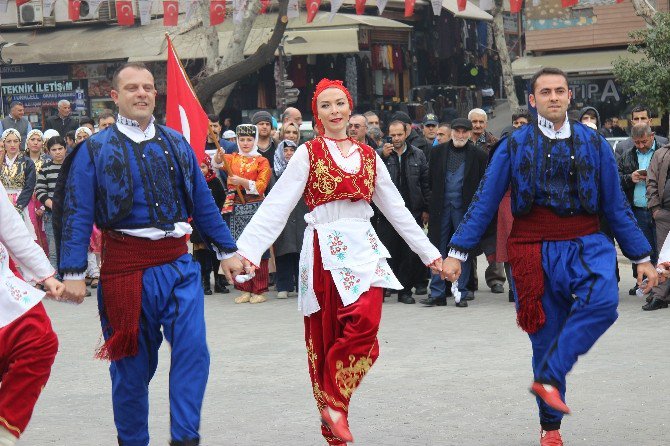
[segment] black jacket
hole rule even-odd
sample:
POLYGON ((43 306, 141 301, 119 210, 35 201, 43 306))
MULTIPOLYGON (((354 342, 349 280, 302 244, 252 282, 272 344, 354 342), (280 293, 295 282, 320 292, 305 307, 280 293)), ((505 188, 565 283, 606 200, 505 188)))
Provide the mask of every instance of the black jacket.
MULTIPOLYGON (((207 183, 208 186, 212 194, 217 207, 220 211, 223 207, 225 202, 226 196, 226 191, 220 179, 217 177, 207 183)), ((194 224, 192 224, 193 232, 191 235, 190 239, 192 243, 204 243, 204 242, 199 232, 194 224)))
POLYGON ((46 120, 45 130, 52 129, 58 131, 59 135, 64 138, 68 131, 75 131, 79 126, 79 121, 73 117, 69 116, 63 120, 58 114, 50 117, 46 120))
MULTIPOLYGON (((428 237, 432 244, 439 247, 441 242, 441 233, 444 202, 444 191, 448 151, 453 149, 453 142, 449 141, 446 143, 434 146, 431 157, 429 174, 431 187, 431 197, 429 207, 428 237)), ((464 208, 469 207, 487 167, 488 157, 487 153, 469 140, 465 149, 465 164, 462 199, 464 208)), ((490 225, 485 237, 494 229, 496 225, 490 225)))
MULTIPOLYGON (((632 173, 639 169, 639 163, 637 157, 637 148, 634 146, 624 151, 618 161, 618 172, 622 188, 631 206, 634 206, 633 202, 634 196, 634 191, 636 184, 632 180, 632 173)), ((656 149, 657 150, 663 146, 657 137, 655 137, 656 149)))
MULTIPOLYGON (((424 153, 419 149, 408 144, 405 152, 402 157, 407 159, 401 161, 406 164, 405 179, 409 190, 408 197, 409 198, 405 205, 410 211, 415 219, 419 220, 422 212, 427 212, 430 199, 430 193, 428 171, 428 165, 424 153)), ((400 173, 400 168, 399 159, 394 150, 389 156, 382 159, 388 170, 392 180, 397 188, 400 189, 399 177, 400 173)))
POLYGON ((432 146, 428 144, 424 136, 420 134, 415 130, 411 129, 410 133, 406 140, 407 144, 419 149, 423 152, 427 161, 430 159, 430 153, 432 146))

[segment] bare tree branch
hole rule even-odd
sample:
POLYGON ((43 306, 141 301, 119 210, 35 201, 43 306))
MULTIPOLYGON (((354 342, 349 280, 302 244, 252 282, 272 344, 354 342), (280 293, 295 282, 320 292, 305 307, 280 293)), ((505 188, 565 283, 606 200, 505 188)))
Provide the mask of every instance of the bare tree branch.
POLYGON ((254 54, 247 58, 201 80, 195 88, 197 96, 202 104, 209 103, 216 92, 225 87, 259 70, 273 60, 276 49, 280 43, 286 29, 288 20, 287 14, 288 0, 279 0, 279 8, 277 20, 274 27, 273 32, 268 42, 261 45, 254 54))
POLYGON ((655 27, 657 24, 654 18, 657 11, 647 0, 632 0, 632 3, 635 9, 636 15, 642 17, 649 26, 655 27))

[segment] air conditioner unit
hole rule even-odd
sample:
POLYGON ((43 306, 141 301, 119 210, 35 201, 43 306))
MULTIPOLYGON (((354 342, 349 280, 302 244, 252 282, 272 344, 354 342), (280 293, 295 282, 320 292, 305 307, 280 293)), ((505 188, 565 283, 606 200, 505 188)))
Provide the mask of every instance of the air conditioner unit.
POLYGON ((42 0, 31 0, 31 1, 20 6, 17 11, 17 27, 21 28, 36 27, 43 27, 44 25, 43 11, 42 0))
POLYGON ((96 11, 93 11, 94 4, 86 0, 82 0, 80 10, 80 21, 98 21, 107 22, 116 20, 116 11, 115 2, 112 0, 105 0, 101 1, 96 11))

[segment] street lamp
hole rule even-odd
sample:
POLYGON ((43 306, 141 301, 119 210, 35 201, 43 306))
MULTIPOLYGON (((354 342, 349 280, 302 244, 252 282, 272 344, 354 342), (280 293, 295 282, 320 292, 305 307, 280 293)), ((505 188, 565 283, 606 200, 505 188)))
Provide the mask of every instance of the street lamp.
POLYGON ((8 66, 12 64, 13 60, 11 59, 4 60, 2 56, 2 51, 5 47, 20 46, 29 46, 25 43, 11 42, 3 41, 5 42, 0 42, 0 116, 4 117, 4 97, 2 89, 2 67, 8 66))

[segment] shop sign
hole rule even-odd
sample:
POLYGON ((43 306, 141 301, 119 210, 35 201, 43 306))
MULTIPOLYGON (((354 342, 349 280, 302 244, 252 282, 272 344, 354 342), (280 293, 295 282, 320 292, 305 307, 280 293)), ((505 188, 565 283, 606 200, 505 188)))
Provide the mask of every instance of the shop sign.
POLYGON ((570 79, 569 84, 569 88, 572 92, 573 100, 576 102, 595 103, 620 102, 623 95, 619 87, 612 78, 606 78, 596 79, 570 79))
POLYGON ((44 82, 36 82, 12 84, 2 86, 2 94, 5 95, 40 94, 45 93, 58 93, 71 91, 75 88, 72 81, 48 81, 44 82))

